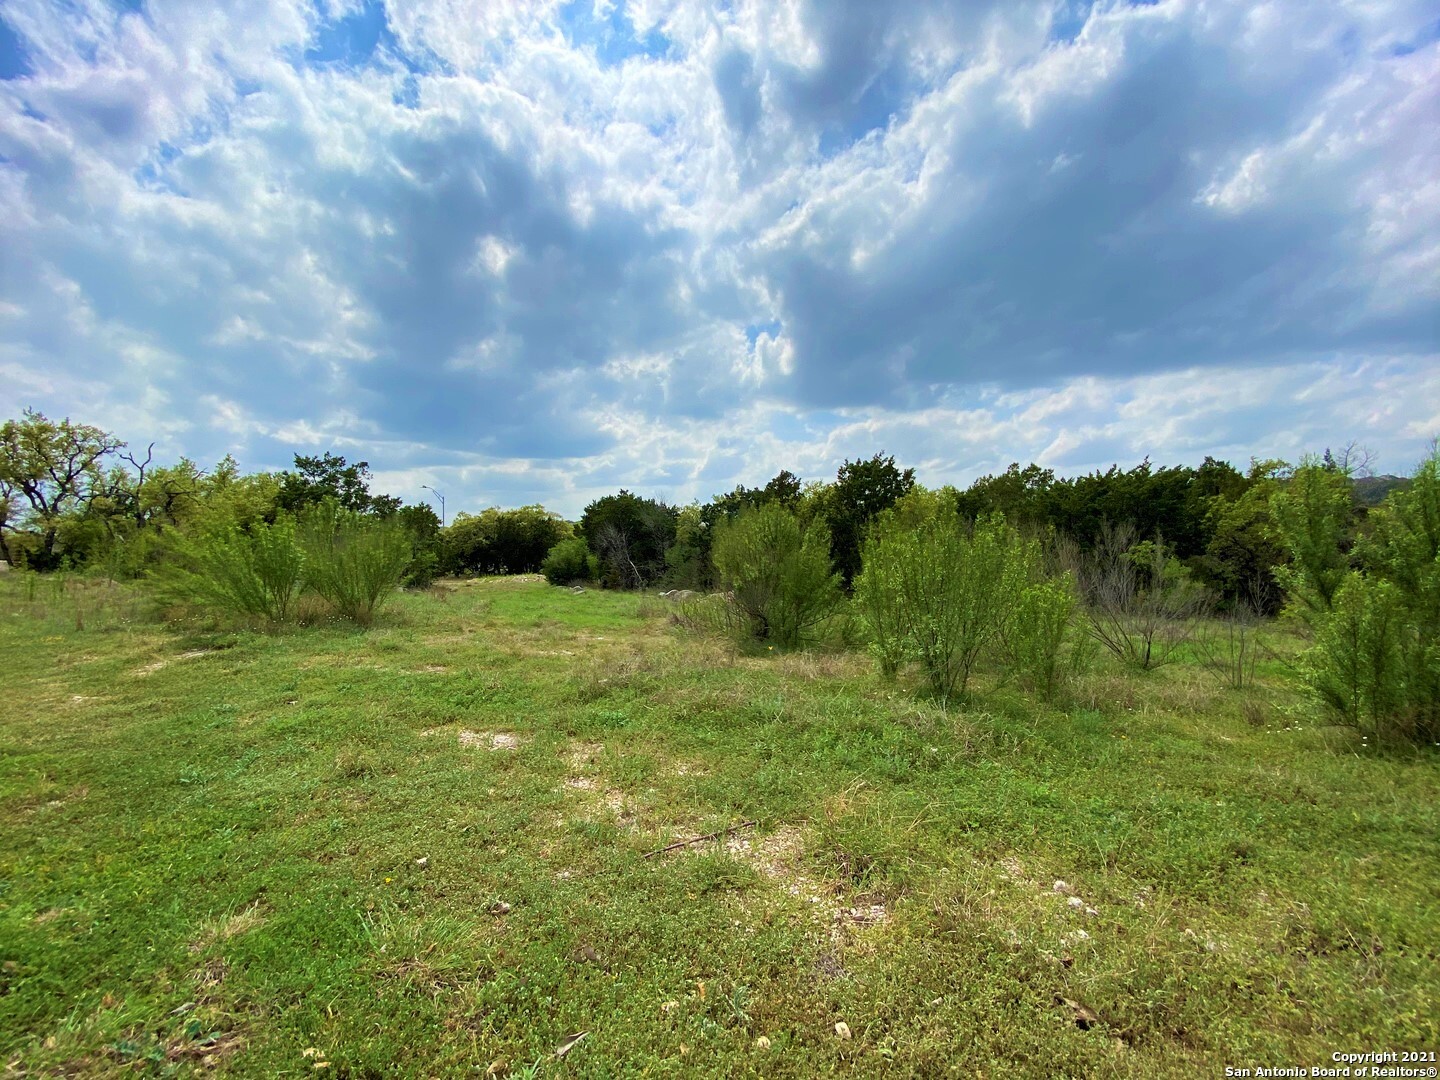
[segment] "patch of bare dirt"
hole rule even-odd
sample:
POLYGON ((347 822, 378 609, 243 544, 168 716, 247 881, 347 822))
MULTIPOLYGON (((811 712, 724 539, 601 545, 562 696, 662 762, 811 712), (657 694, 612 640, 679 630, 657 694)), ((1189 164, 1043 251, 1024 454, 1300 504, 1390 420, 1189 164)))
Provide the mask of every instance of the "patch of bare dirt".
POLYGON ((575 744, 567 750, 565 757, 567 765, 572 772, 591 766, 597 763, 604 748, 603 743, 589 742, 581 742, 575 744))
POLYGON ((145 677, 174 663, 191 660, 208 655, 212 650, 192 650, 170 658, 163 658, 141 667, 134 672, 135 676, 145 677))
POLYGON ((470 749, 483 748, 493 751, 509 751, 518 750, 523 742, 520 736, 507 732, 497 732, 462 730, 457 734, 460 747, 470 749))

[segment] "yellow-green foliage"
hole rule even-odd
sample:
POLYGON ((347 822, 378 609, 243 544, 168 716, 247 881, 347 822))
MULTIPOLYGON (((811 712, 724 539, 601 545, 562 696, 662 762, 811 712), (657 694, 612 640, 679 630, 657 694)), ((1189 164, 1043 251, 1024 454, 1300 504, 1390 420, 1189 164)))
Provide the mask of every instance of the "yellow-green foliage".
POLYGON ((305 558, 293 518, 282 514, 272 525, 257 521, 246 532, 233 525, 209 528, 195 536, 174 535, 172 560, 158 576, 163 596, 169 600, 195 604, 225 615, 257 618, 280 624, 290 619, 304 580, 305 558))
POLYGON ((411 540, 399 523, 343 508, 330 499, 311 507, 302 516, 302 543, 305 554, 305 586, 327 601, 340 616, 367 625, 380 605, 397 589, 411 557, 411 540))
POLYGON ((742 512, 716 525, 712 557, 721 586, 730 592, 753 637, 790 649, 805 643, 821 622, 834 612, 840 600, 838 575, 832 570, 829 531, 818 521, 803 529, 795 514, 776 502, 742 512))
POLYGON ((891 673, 907 658, 918 661, 933 694, 944 701, 964 692, 980 656, 1001 641, 1029 581, 1031 550, 998 515, 983 518, 970 528, 941 496, 931 496, 932 503, 905 502, 879 520, 863 550, 863 571, 857 583, 858 610, 867 627, 883 673, 891 673))

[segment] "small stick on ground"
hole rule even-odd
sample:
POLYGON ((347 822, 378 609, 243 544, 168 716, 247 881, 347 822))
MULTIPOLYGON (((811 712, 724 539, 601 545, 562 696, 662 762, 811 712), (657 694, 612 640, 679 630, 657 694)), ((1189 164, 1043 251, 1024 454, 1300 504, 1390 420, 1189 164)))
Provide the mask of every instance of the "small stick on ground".
POLYGON ((678 841, 656 850, 647 853, 642 857, 647 859, 676 849, 729 835, 744 829, 756 826, 759 822, 751 820, 720 830, 700 836, 678 841))

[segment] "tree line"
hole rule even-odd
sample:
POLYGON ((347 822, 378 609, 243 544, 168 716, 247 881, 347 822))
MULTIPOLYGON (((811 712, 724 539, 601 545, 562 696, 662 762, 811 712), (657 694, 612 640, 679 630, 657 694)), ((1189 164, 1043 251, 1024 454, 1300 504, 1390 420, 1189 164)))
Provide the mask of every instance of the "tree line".
MULTIPOLYGON (((38 571, 102 566, 124 576, 140 577, 159 555, 154 542, 165 534, 225 524, 243 531, 328 500, 347 512, 398 522, 413 544, 406 580, 420 585, 437 575, 538 572, 552 551, 569 541, 554 565, 557 579, 596 577, 604 587, 714 589, 718 579, 712 551, 720 526, 744 511, 773 504, 794 513, 802 529, 821 521, 828 530, 829 557, 847 593, 860 570, 866 532, 881 514, 918 488, 915 474, 884 453, 842 464, 833 480, 803 480, 787 469, 758 487, 742 487, 681 507, 624 490, 593 500, 574 523, 539 505, 458 514, 444 527, 430 506, 372 492, 369 464, 334 454, 295 455, 292 470, 244 474, 231 456, 206 470, 185 457, 173 464, 155 463, 152 446, 141 456, 100 428, 29 412, 0 426, 0 559, 38 571)), ((1371 509, 1405 479, 1357 475, 1348 454, 1338 460, 1329 453, 1307 462, 1252 461, 1244 471, 1209 456, 1198 466, 1112 468, 1068 479, 1032 463, 982 477, 965 489, 938 489, 961 521, 971 524, 995 513, 1028 535, 1064 537, 1082 552, 1094 551, 1112 527, 1125 525, 1139 541, 1162 544, 1166 557, 1228 606, 1243 604, 1273 615, 1285 600, 1278 576, 1291 561, 1275 513, 1275 497, 1309 469, 1340 478, 1347 505, 1340 548, 1351 551, 1371 509)))
MULTIPOLYGON (((790 649, 814 640, 843 608, 846 635, 856 629, 885 675, 916 664, 936 696, 963 695, 975 665, 994 659, 1042 694, 1052 694, 1084 638, 1140 671, 1163 665, 1184 645, 1198 613, 1231 612, 1239 621, 1286 611, 1311 638, 1300 676, 1326 710, 1355 726, 1427 740, 1440 734, 1440 452, 1433 450, 1412 478, 1364 476, 1353 449, 1287 462, 1253 460, 1244 471, 1208 456, 1199 466, 1111 468, 1067 479, 1033 464, 982 477, 966 488, 926 489, 889 454, 845 462, 832 480, 805 480, 785 469, 766 483, 679 506, 624 490, 595 499, 573 523, 539 505, 459 514, 446 526, 429 507, 371 491, 369 464, 330 453, 294 457, 293 469, 245 474, 230 456, 206 470, 188 459, 161 465, 101 429, 28 411, 0 427, 0 559, 36 571, 97 568, 114 577, 153 577, 166 595, 277 622, 293 617, 307 596, 334 613, 365 623, 393 587, 427 585, 438 575, 542 572, 554 584, 585 580, 616 589, 664 588, 723 594, 723 617, 755 640, 790 649)), ((1231 629, 1230 662, 1237 686, 1244 681, 1244 632, 1231 629)))

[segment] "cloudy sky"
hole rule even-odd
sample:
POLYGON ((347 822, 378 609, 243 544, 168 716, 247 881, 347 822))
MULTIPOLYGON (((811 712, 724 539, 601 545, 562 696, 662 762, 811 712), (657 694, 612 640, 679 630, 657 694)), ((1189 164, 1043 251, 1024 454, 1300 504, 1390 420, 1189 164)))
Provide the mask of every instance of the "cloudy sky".
POLYGON ((1100 0, 224 0, 0 0, 0 416, 31 406, 210 463, 229 450, 249 469, 287 466, 294 451, 369 459, 383 489, 417 499, 425 482, 446 491, 449 511, 540 500, 568 514, 618 486, 683 502, 791 470, 828 478, 842 460, 888 449, 929 483, 958 482, 1032 458, 1067 474, 1112 463, 1285 456, 1359 440, 1392 472, 1409 468, 1440 429, 1440 25, 1434 0, 1100 0))

